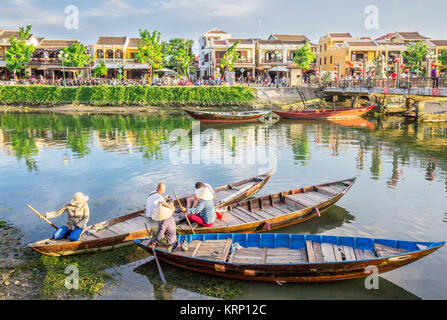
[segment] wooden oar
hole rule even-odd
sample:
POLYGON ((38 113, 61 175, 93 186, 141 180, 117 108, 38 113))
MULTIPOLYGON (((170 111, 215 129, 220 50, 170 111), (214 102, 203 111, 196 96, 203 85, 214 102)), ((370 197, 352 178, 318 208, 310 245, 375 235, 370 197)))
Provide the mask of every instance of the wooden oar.
MULTIPOLYGON (((168 284, 167 283, 160 265, 159 262, 158 257, 157 257, 155 249, 152 247, 151 246, 154 255, 159 272, 161 279, 164 284, 168 284)), ((147 234, 149 239, 151 238, 151 236, 146 223, 145 222, 145 226, 147 234)))
MULTIPOLYGON (((186 211, 184 214, 188 224, 190 227, 193 233, 194 235, 195 233, 195 231, 191 224, 189 220, 186 211)), ((182 205, 178 198, 176 193, 174 189, 173 191, 174 195, 177 201, 177 202, 182 210, 186 210, 182 205)))
POLYGON ((46 218, 43 216, 36 210, 29 205, 26 206, 32 211, 41 219, 42 219, 56 229, 60 229, 59 228, 46 218))

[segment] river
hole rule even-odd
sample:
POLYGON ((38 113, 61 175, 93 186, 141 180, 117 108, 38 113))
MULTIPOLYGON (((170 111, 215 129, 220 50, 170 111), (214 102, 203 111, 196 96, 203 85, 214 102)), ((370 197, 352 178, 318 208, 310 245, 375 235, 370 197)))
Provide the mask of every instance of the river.
MULTIPOLYGON (((202 181, 218 186, 276 168, 275 174, 260 193, 265 194, 353 177, 359 177, 353 187, 338 203, 320 217, 276 232, 285 232, 387 238, 405 240, 442 241, 447 239, 447 124, 407 124, 398 118, 329 122, 280 121, 274 124, 200 125, 181 113, 164 113, 146 116, 126 115, 83 115, 28 113, 5 113, 0 115, 0 218, 9 221, 23 232, 28 243, 50 236, 53 230, 26 209, 27 202, 40 211, 56 210, 79 190, 90 196, 91 224, 144 207, 147 195, 159 181, 166 182, 169 194, 174 187, 179 196, 191 193, 195 181, 202 181)), ((430 256, 397 270, 381 275, 379 290, 366 290, 362 279, 323 284, 283 284, 236 282, 240 289, 236 299, 447 299, 447 279, 443 274, 443 268, 447 263, 447 249, 443 248, 430 256)), ((97 299, 213 298, 212 294, 192 291, 179 280, 165 293, 153 279, 159 275, 151 257, 145 264, 131 263, 110 269, 121 281, 105 288, 97 299)), ((193 280, 197 275, 172 267, 171 272, 193 280)), ((65 223, 63 216, 52 220, 58 225, 65 223)))

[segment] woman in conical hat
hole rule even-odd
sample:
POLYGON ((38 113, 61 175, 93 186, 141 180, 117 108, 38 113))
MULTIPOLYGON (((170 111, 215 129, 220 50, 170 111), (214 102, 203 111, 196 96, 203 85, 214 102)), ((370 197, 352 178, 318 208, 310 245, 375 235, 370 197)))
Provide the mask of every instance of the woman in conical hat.
POLYGON ((210 227, 213 225, 216 218, 216 212, 213 199, 214 199, 214 195, 207 187, 203 187, 196 190, 196 197, 200 200, 196 208, 191 208, 186 210, 187 214, 189 214, 188 219, 204 227, 210 227))
POLYGON ((175 220, 173 216, 173 208, 164 207, 161 203, 155 210, 151 217, 154 221, 161 221, 157 235, 150 241, 150 245, 154 246, 161 242, 165 245, 170 246, 175 246, 177 242, 176 233, 176 224, 175 220))
POLYGON ((59 216, 66 212, 68 217, 67 216, 67 220, 66 225, 58 229, 53 235, 53 239, 59 240, 68 237, 70 241, 77 241, 81 236, 86 226, 89 219, 89 207, 87 203, 90 198, 79 192, 74 194, 73 198, 70 202, 59 209, 60 210, 45 213, 44 216, 48 219, 54 218, 59 216))

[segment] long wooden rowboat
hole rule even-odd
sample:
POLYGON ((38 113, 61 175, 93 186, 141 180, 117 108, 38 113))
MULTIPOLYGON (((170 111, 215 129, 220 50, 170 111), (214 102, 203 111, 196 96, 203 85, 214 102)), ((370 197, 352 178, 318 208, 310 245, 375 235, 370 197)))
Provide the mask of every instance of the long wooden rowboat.
MULTIPOLYGON (((295 189, 242 201, 228 206, 222 207, 223 214, 222 219, 216 219, 214 225, 210 228, 195 226, 195 233, 216 233, 245 232, 249 233, 256 232, 264 232, 268 230, 276 229, 303 222, 317 216, 335 204, 352 186, 356 179, 355 178, 339 181, 307 187, 295 189)), ((178 225, 178 232, 182 234, 186 234, 193 233, 185 221, 178 225)))
POLYGON ((312 109, 296 111, 272 111, 281 117, 287 119, 347 119, 360 117, 364 115, 374 108, 376 104, 372 104, 359 108, 350 108, 328 109, 312 109))
MULTIPOLYGON (((145 209, 121 216, 92 225, 86 228, 86 232, 82 236, 79 241, 72 242, 66 239, 58 240, 47 239, 32 243, 27 246, 41 254, 52 256, 61 256, 91 253, 108 250, 133 244, 132 240, 138 239, 146 236, 145 223, 151 228, 157 224, 153 221, 145 216, 145 209)), ((214 190, 216 194, 215 204, 217 208, 238 202, 251 196, 264 187, 276 170, 272 169, 269 172, 236 182, 219 187, 214 190)), ((178 200, 185 206, 188 196, 178 200)))
MULTIPOLYGON (((374 267, 381 273, 396 269, 415 261, 431 253, 444 246, 445 242, 420 242, 337 236, 289 234, 251 234, 232 233, 228 234, 200 234, 179 236, 178 242, 187 241, 190 247, 184 252, 179 244, 172 252, 165 247, 157 247, 156 252, 159 259, 169 264, 192 271, 226 278, 272 282, 280 281, 291 282, 324 282, 365 277, 369 275, 374 267)), ((150 252, 147 239, 140 239, 135 241, 140 247, 150 252)))
POLYGON ((259 120, 262 117, 269 114, 272 111, 266 110, 260 110, 237 112, 222 112, 202 111, 198 111, 187 109, 182 109, 193 118, 202 122, 224 123, 245 122, 250 122, 259 120))

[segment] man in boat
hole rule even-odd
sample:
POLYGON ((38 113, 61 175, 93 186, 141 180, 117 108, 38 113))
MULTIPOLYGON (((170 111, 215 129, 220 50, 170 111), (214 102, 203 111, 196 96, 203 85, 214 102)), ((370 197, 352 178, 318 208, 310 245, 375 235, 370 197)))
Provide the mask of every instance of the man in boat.
POLYGON ((184 214, 188 214, 188 220, 195 222, 201 226, 206 227, 210 227, 213 225, 216 218, 216 211, 213 199, 215 195, 206 187, 203 187, 196 190, 196 195, 199 200, 199 202, 196 208, 183 209, 184 212, 187 212, 184 214))
MULTIPOLYGON (((198 181, 195 185, 195 189, 197 190, 201 188, 207 188, 213 195, 213 200, 215 199, 216 195, 213 189, 210 184, 199 182, 198 181)), ((190 196, 192 197, 187 198, 187 208, 194 208, 198 205, 199 201, 199 200, 196 195, 190 196)))
POLYGON ((168 208, 174 209, 174 205, 172 203, 168 204, 166 200, 170 200, 170 196, 163 197, 163 195, 166 190, 166 185, 161 182, 157 185, 157 189, 151 193, 149 195, 147 199, 146 210, 146 215, 149 219, 155 211, 155 210, 160 204, 165 207, 168 208))
POLYGON ((57 240, 62 239, 67 237, 71 241, 78 241, 86 227, 87 223, 89 219, 89 207, 87 203, 90 197, 84 195, 80 192, 77 192, 69 203, 60 208, 59 210, 45 213, 44 212, 43 216, 48 219, 54 218, 59 216, 66 212, 68 216, 66 224, 58 229, 53 235, 53 239, 57 240))
POLYGON ((160 204, 155 210, 151 218, 155 221, 161 222, 160 224, 155 237, 150 241, 149 245, 154 247, 160 243, 166 246, 170 247, 175 248, 177 243, 176 230, 176 223, 174 217, 172 216, 174 211, 173 208, 166 207, 160 204))

